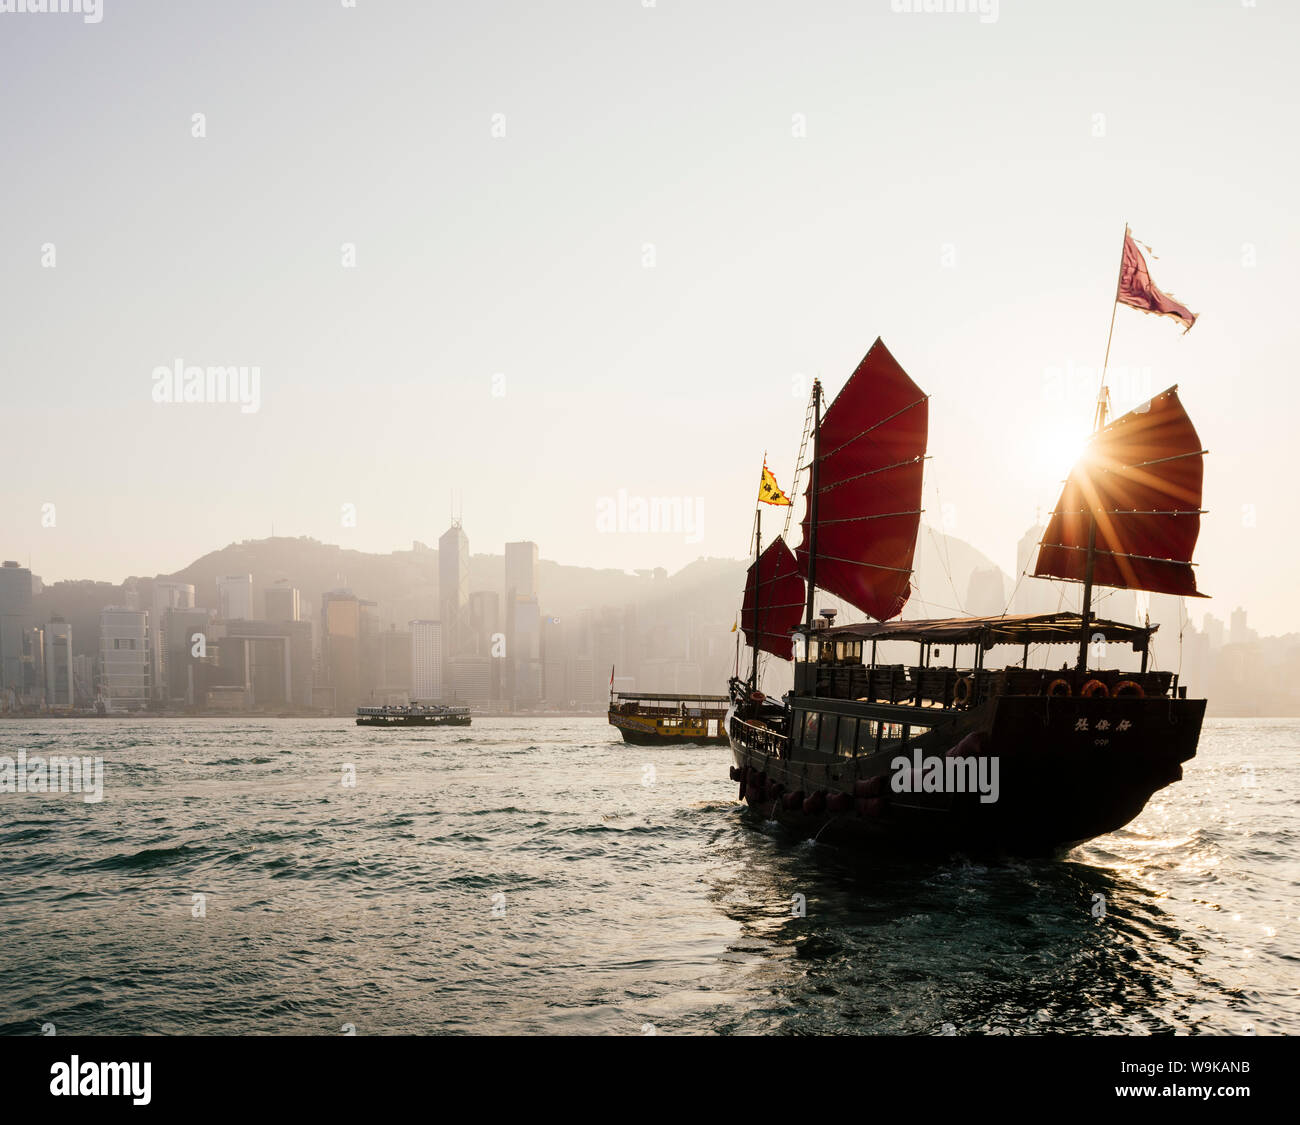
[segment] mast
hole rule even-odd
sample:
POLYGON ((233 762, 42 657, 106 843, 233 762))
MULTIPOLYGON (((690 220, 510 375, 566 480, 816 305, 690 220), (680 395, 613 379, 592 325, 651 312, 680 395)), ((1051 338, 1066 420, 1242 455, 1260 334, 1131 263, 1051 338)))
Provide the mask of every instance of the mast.
MULTIPOLYGON (((1084 591, 1081 612, 1080 644, 1076 670, 1080 675, 1086 671, 1090 627, 1091 601, 1095 563, 1095 549, 1097 528, 1095 502, 1090 500, 1088 545, 1086 554, 1084 591)), ((1121 253, 1111 320, 1094 418, 1094 436, 1106 425, 1109 402, 1109 394, 1106 385, 1106 376, 1116 314, 1122 285, 1124 258, 1130 228, 1126 222, 1124 236, 1121 245, 1121 253)))
POLYGON ((807 596, 805 620, 806 627, 811 629, 814 619, 814 607, 816 580, 818 510, 818 495, 820 484, 820 417, 821 385, 819 379, 815 379, 813 386, 813 447, 809 499, 809 525, 807 578, 807 596))
POLYGON ((752 661, 751 684, 751 691, 758 691, 758 662, 760 631, 760 617, 759 610, 761 594, 761 506, 756 511, 755 546, 755 580, 754 631, 751 640, 752 661))

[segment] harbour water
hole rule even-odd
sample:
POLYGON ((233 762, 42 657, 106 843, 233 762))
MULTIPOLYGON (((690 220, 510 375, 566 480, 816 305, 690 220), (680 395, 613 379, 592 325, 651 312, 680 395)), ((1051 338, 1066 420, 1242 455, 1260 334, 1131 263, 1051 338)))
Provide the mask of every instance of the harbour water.
POLYGON ((0 1032, 78 1034, 794 1033, 909 1034, 1163 1033, 1300 1034, 1299 720, 1210 720, 1183 782, 1161 792, 1131 826, 1052 861, 870 859, 786 836, 737 804, 725 747, 625 747, 603 719, 477 719, 471 728, 358 729, 350 720, 16 720, 0 723, 0 755, 100 755, 104 763, 104 800, 90 804, 76 794, 0 793, 0 1032))

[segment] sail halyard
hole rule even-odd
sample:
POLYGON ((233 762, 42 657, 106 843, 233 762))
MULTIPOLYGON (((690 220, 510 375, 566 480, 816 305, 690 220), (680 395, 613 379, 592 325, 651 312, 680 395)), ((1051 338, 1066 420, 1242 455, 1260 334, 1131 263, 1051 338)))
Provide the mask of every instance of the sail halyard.
POLYGON ((814 453, 802 527, 803 541, 797 550, 798 567, 808 582, 805 622, 811 628, 815 590, 820 587, 880 621, 897 616, 908 602, 916 541, 920 523, 922 478, 928 428, 928 396, 914 383, 878 338, 814 429, 814 453))

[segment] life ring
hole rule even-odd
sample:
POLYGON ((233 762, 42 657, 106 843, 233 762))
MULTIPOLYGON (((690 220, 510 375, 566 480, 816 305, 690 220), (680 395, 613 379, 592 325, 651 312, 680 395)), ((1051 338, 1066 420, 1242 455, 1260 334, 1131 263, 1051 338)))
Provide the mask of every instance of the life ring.
POLYGON ((954 703, 958 706, 964 705, 971 699, 973 692, 973 677, 968 675, 960 677, 954 686, 954 703))
POLYGON ((1129 696, 1139 698, 1143 698, 1145 694, 1144 690, 1140 684, 1132 680, 1125 680, 1118 683, 1113 693, 1115 697, 1129 696))
POLYGON ((763 703, 766 697, 761 691, 754 690, 750 693, 749 698, 752 703, 763 703))
POLYGON ((1091 698, 1096 697, 1107 698, 1110 693, 1105 683, 1096 679, 1092 679, 1085 683, 1080 693, 1082 698, 1091 698))
POLYGON ((1073 693, 1069 681, 1063 678, 1058 678, 1049 683, 1046 693, 1049 697, 1068 697, 1073 693))

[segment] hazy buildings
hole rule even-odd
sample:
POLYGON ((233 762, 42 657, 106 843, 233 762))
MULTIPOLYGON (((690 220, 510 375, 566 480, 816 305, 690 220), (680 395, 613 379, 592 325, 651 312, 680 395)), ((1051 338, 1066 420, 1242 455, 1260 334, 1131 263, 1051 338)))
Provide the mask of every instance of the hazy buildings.
POLYGON ((301 617, 300 591, 285 580, 281 579, 265 591, 264 599, 265 607, 265 620, 272 622, 299 621, 301 617))
POLYGON ((44 667, 44 641, 42 632, 37 626, 23 629, 22 687, 18 699, 25 707, 40 707, 44 697, 45 672, 44 667))
POLYGON ((223 620, 250 619, 254 617, 252 606, 252 574, 221 577, 217 580, 218 592, 218 614, 223 620))
POLYGON ((1006 609, 1006 596, 1002 571, 996 567, 990 568, 977 568, 972 571, 968 583, 964 608, 967 613, 974 616, 990 616, 1002 614, 1006 609))
POLYGON ((169 609, 161 627, 154 627, 153 643, 166 649, 165 665, 167 673, 163 699, 169 704, 202 705, 210 674, 204 670, 215 666, 215 642, 213 659, 207 656, 208 640, 215 640, 210 611, 205 608, 169 609))
POLYGON ((1045 527, 1036 523, 1022 536, 1017 545, 1017 570, 1012 579, 1015 590, 1010 611, 1017 614, 1043 614, 1059 612, 1067 608, 1061 604, 1061 593, 1054 583, 1032 577, 1045 527))
POLYGON ((468 540, 459 520, 453 520, 451 527, 440 537, 438 545, 439 559, 439 600, 442 630, 441 635, 444 680, 451 658, 464 650, 468 625, 469 585, 469 563, 468 540))
POLYGON ((491 656, 495 641, 501 630, 500 609, 500 596, 494 591, 476 591, 470 595, 468 641, 464 652, 477 656, 491 656))
POLYGON ((530 540, 505 544, 505 589, 508 602, 515 597, 530 599, 538 597, 537 577, 538 559, 538 546, 530 540))
POLYGON ((511 700, 515 707, 534 708, 542 701, 541 615, 537 598, 524 599, 517 596, 513 604, 513 638, 508 644, 508 666, 511 671, 511 700))
POLYGON ((311 623, 290 621, 272 622, 235 620, 224 623, 224 636, 219 640, 220 662, 224 682, 230 686, 242 686, 247 694, 247 706, 259 708, 302 707, 309 703, 311 695, 311 623))
POLYGON ((122 607, 105 607, 100 616, 99 671, 99 697, 109 711, 132 711, 146 708, 150 700, 151 660, 150 651, 149 616, 147 611, 122 607))
POLYGON ((410 700, 413 684, 412 661, 413 651, 411 631, 398 631, 394 628, 380 634, 378 647, 379 653, 379 668, 375 702, 381 704, 402 704, 410 700))
POLYGON ((451 701, 477 708, 488 708, 493 701, 494 668, 495 662, 490 657, 464 656, 452 660, 451 701))
POLYGON ((169 580, 155 580, 153 587, 151 622, 153 632, 152 657, 152 696, 158 700, 167 699, 170 693, 167 684, 167 648, 161 639, 165 636, 167 615, 172 609, 188 610, 194 607, 195 590, 193 585, 169 580))
POLYGON ((73 667, 72 634, 71 626, 57 616, 42 628, 44 657, 44 691, 46 708, 56 710, 69 709, 76 705, 75 682, 73 667))
POLYGON ((541 614, 538 598, 537 574, 538 548, 532 541, 506 543, 504 560, 506 605, 506 672, 505 695, 512 706, 535 707, 543 697, 541 651, 541 614))
POLYGON ((411 700, 422 702, 439 702, 443 694, 444 647, 441 622, 428 620, 412 620, 409 625, 411 640, 411 700))
POLYGON ((32 602, 33 592, 31 572, 14 561, 4 561, 0 569, 0 709, 19 703, 24 690, 24 642, 23 631, 31 625, 33 610, 32 602))
POLYGON ((360 643, 362 627, 361 603, 350 590, 340 589, 322 595, 320 650, 322 683, 331 690, 332 702, 330 706, 334 714, 348 714, 354 712, 360 700, 360 643))

